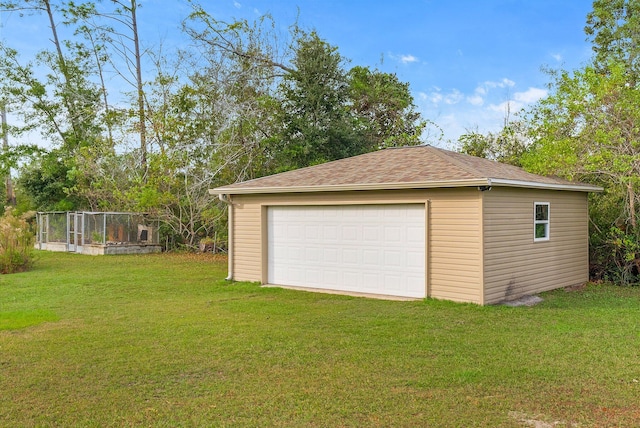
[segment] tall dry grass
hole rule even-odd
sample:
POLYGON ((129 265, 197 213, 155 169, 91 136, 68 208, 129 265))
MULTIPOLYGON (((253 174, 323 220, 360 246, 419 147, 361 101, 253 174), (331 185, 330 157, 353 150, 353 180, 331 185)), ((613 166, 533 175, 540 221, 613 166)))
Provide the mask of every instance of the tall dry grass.
POLYGON ((33 265, 34 251, 34 243, 35 237, 33 231, 25 217, 15 217, 12 207, 7 207, 4 214, 0 219, 0 273, 4 274, 9 273, 21 272, 29 269, 33 265))

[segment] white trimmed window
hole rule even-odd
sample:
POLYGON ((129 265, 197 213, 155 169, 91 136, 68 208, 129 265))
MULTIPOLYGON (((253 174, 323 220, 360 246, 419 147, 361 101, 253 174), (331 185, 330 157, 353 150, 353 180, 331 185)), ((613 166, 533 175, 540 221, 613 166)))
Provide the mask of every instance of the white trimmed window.
POLYGON ((550 212, 550 206, 549 202, 534 202, 534 241, 544 241, 549 240, 550 212))

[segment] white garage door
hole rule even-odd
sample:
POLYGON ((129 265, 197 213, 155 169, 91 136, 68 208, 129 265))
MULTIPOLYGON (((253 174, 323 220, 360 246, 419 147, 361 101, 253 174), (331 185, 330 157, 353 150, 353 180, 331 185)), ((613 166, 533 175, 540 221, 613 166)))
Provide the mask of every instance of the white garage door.
POLYGON ((425 208, 423 204, 397 205, 302 206, 268 207, 268 281, 272 284, 410 297, 425 297, 425 208))

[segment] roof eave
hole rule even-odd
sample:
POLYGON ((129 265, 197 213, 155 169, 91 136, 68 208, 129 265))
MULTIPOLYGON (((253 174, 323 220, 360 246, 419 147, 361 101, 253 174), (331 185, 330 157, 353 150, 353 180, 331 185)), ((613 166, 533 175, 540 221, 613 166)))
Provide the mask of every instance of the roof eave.
POLYGON ((463 187, 486 186, 491 185, 491 180, 485 179, 452 180, 444 181, 418 182, 396 183, 347 184, 341 185, 296 186, 266 187, 247 187, 237 188, 225 186, 208 190, 211 195, 224 194, 255 194, 278 193, 298 193, 321 192, 356 191, 417 189, 426 188, 451 187, 463 187))
POLYGON ((382 183, 360 184, 305 186, 255 187, 245 187, 237 188, 224 186, 208 190, 211 195, 226 194, 248 194, 329 192, 348 191, 395 190, 410 189, 441 188, 487 186, 497 186, 557 190, 589 192, 603 192, 603 187, 587 185, 551 183, 545 183, 515 180, 492 178, 484 178, 480 179, 453 180, 441 181, 396 183, 382 183))
POLYGON ((584 192, 601 192, 604 190, 602 187, 583 184, 572 184, 550 183, 543 183, 526 181, 503 179, 493 178, 489 180, 492 185, 496 186, 513 187, 530 188, 552 190, 579 191, 584 192))

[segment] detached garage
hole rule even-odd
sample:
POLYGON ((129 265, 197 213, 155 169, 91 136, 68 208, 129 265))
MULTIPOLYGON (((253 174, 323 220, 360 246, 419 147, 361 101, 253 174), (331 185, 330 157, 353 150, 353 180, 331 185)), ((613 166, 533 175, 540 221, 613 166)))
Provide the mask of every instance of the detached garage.
POLYGON ((229 204, 229 279, 267 284, 370 295, 416 298, 428 297, 486 304, 517 298, 524 295, 582 283, 588 280, 588 225, 587 196, 589 191, 601 191, 598 187, 530 174, 519 168, 428 146, 384 150, 210 190, 229 204))

